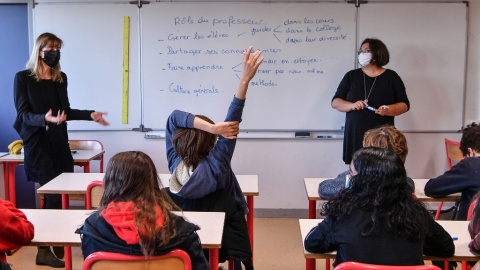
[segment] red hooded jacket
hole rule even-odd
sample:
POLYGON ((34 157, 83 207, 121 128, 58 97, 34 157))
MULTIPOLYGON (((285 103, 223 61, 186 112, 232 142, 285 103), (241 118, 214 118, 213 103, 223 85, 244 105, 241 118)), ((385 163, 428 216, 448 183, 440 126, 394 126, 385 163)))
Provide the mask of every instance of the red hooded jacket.
POLYGON ((6 263, 6 259, 5 252, 19 247, 28 243, 33 239, 34 235, 34 227, 32 223, 28 221, 24 213, 17 209, 15 207, 12 203, 8 201, 4 201, 0 199, 0 260, 6 263))

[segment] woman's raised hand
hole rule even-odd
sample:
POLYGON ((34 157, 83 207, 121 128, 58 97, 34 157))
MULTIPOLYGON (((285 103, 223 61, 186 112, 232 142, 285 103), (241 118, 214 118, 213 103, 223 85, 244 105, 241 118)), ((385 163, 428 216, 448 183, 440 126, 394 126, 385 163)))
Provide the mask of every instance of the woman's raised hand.
POLYGON ((261 55, 261 51, 258 50, 252 53, 253 48, 251 45, 247 51, 243 53, 243 70, 241 78, 241 80, 246 82, 248 83, 255 75, 259 66, 262 62, 264 59, 263 57, 259 59, 260 55, 261 55))

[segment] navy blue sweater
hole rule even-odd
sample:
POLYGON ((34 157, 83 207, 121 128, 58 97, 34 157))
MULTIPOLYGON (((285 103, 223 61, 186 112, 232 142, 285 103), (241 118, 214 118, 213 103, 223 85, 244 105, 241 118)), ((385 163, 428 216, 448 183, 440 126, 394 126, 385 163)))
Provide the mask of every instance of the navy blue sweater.
MULTIPOLYGON (((236 139, 228 139, 220 136, 213 150, 205 157, 200 162, 188 181, 182 187, 177 194, 178 195, 187 199, 197 199, 202 198, 218 190, 227 190, 242 207, 246 215, 248 210, 245 198, 236 178, 231 168, 231 161, 236 143, 236 139)), ((193 124, 195 115, 175 109, 168 118, 166 129, 166 147, 169 170, 172 174, 181 160, 174 149, 172 141, 172 135, 177 128, 193 128, 193 124)), ((225 121, 241 121, 245 101, 234 97, 229 107, 225 121)))
POLYGON ((461 192, 461 200, 457 218, 457 220, 467 220, 468 209, 472 199, 475 194, 480 191, 480 158, 476 157, 467 157, 452 167, 452 169, 437 177, 429 180, 426 184, 424 190, 426 196, 437 198, 441 198, 454 193, 461 192))

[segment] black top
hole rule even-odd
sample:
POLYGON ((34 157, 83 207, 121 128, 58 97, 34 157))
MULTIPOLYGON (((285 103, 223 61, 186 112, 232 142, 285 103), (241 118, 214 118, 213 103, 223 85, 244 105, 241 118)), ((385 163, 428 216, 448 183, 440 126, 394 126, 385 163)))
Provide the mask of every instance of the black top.
POLYGON ((346 215, 339 223, 327 218, 311 230, 306 237, 304 244, 306 250, 313 253, 323 253, 337 250, 335 265, 348 261, 354 261, 364 263, 384 265, 423 265, 423 254, 432 256, 443 257, 448 257, 453 256, 455 248, 452 238, 443 228, 431 218, 429 218, 428 232, 419 241, 411 241, 405 238, 396 237, 385 230, 380 230, 377 235, 363 236, 362 233, 366 228, 370 228, 371 220, 371 212, 355 209, 350 215, 346 215))
MULTIPOLYGON (((368 95, 368 105, 372 107, 377 108, 382 105, 388 105, 402 102, 407 104, 408 110, 410 106, 403 82, 396 72, 388 69, 376 78, 365 75, 361 69, 355 69, 347 73, 339 84, 337 91, 332 99, 339 98, 351 102, 355 102, 359 100, 365 100, 368 95), (375 81, 372 89, 373 80, 375 81), (365 88, 364 85, 364 77, 365 79, 365 88)), ((354 110, 346 113, 344 137, 343 158, 346 164, 350 164, 353 153, 362 147, 364 133, 368 130, 387 124, 394 125, 394 116, 382 116, 370 110, 365 109, 363 110, 354 110)))
POLYGON ((14 85, 14 100, 17 116, 15 120, 14 127, 23 141, 24 151, 24 166, 28 181, 33 181, 43 185, 58 175, 64 172, 73 172, 73 160, 68 143, 68 135, 66 122, 59 125, 52 123, 45 123, 45 114, 51 109, 54 116, 58 115, 58 110, 63 110, 67 115, 67 120, 92 120, 90 115, 94 111, 86 110, 78 110, 70 108, 67 91, 67 76, 63 73, 61 73, 63 79, 62 83, 45 80, 36 81, 29 70, 19 71, 15 76, 14 85))

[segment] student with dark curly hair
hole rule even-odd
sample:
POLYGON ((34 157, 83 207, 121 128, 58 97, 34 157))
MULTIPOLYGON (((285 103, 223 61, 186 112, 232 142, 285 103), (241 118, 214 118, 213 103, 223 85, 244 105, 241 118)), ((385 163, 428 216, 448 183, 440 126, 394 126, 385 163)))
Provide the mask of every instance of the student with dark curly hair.
POLYGON ((396 153, 384 148, 369 147, 358 150, 354 155, 350 168, 351 180, 349 188, 342 190, 340 194, 327 202, 322 209, 322 213, 326 218, 309 232, 304 243, 305 249, 310 252, 321 253, 337 250, 336 264, 349 261, 383 265, 420 265, 424 264, 422 255, 445 257, 453 256, 455 248, 451 236, 438 224, 434 220, 421 202, 413 198, 406 180, 406 172, 402 161, 396 153))
POLYGON ((468 209, 471 202, 476 193, 480 191, 480 158, 478 158, 480 155, 480 125, 473 123, 462 130, 462 137, 460 143, 460 149, 466 157, 442 175, 429 180, 426 184, 424 189, 425 195, 436 198, 440 198, 455 193, 462 192, 460 205, 457 217, 457 220, 467 220, 468 209))

